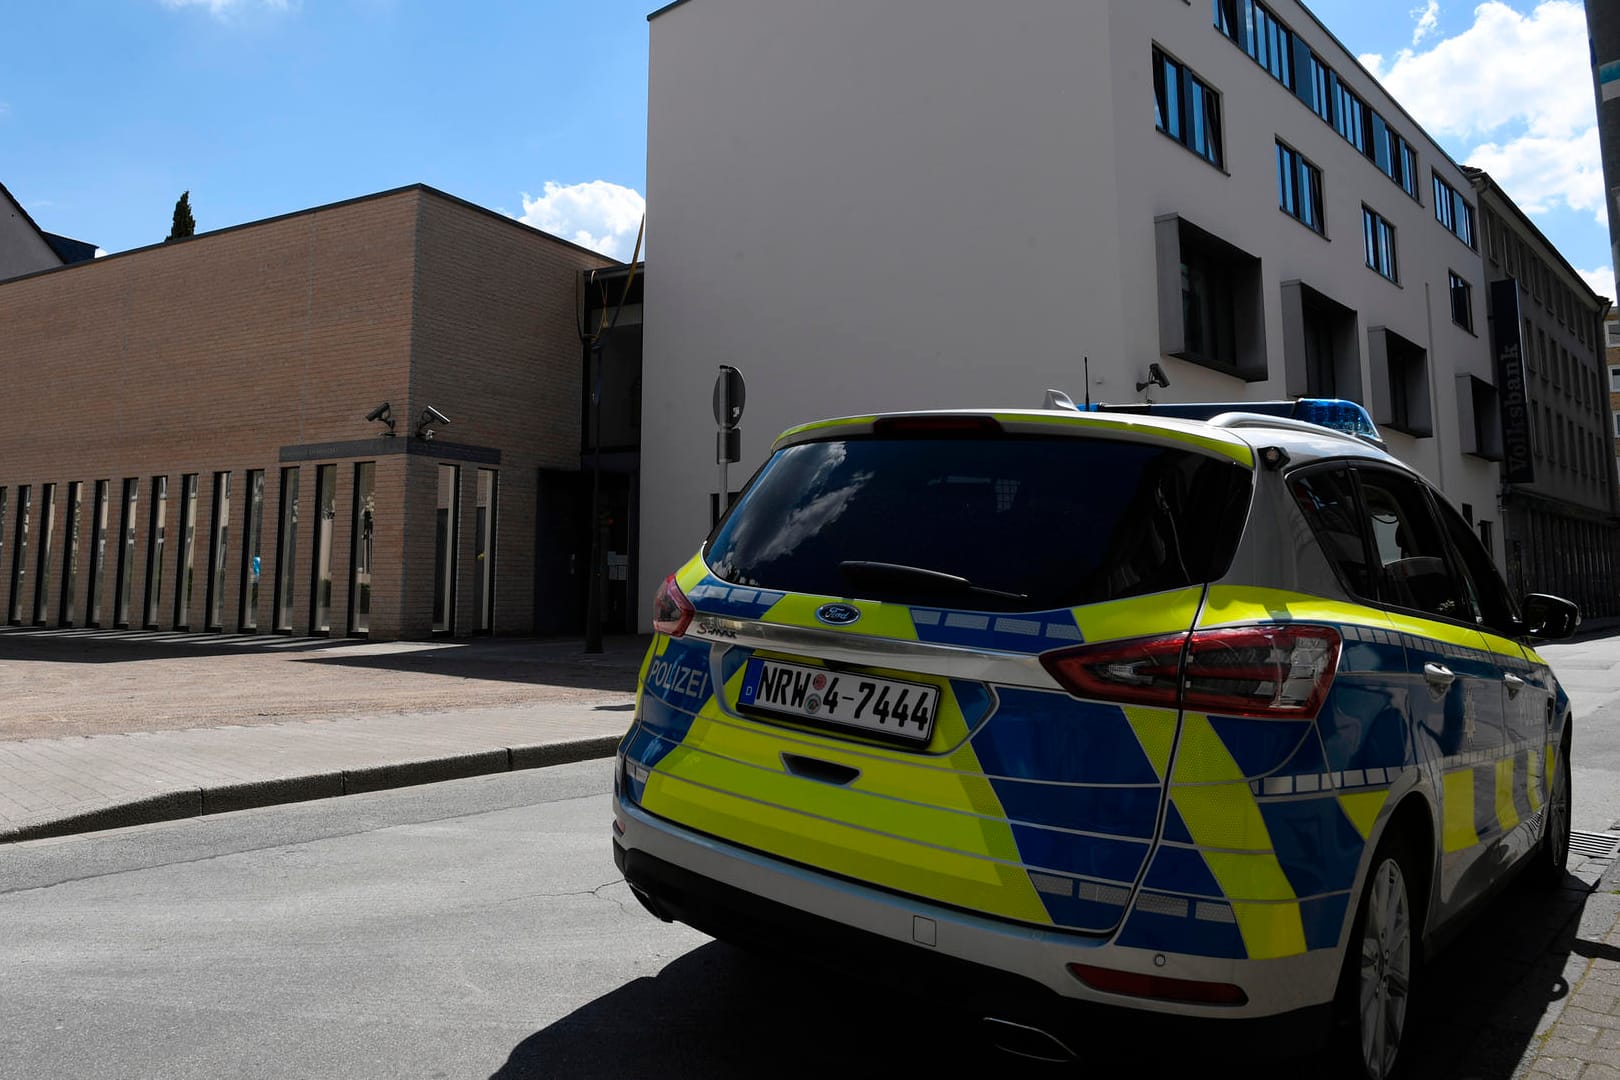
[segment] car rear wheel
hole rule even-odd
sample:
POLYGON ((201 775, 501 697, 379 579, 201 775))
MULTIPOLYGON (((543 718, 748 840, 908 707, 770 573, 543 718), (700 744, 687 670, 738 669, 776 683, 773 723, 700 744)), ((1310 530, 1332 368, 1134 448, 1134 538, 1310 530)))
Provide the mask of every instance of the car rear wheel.
POLYGON ((1567 734, 1561 744, 1554 768, 1554 774, 1544 809, 1545 817, 1543 836, 1536 855, 1536 864, 1533 872, 1538 882, 1548 888, 1556 888, 1565 881, 1570 840, 1572 793, 1570 770, 1570 741, 1567 734))
POLYGON ((1347 950, 1340 1000, 1345 1020, 1342 1055, 1351 1075, 1373 1080, 1385 1080, 1397 1074, 1418 966, 1417 909, 1413 891, 1418 882, 1412 870, 1415 863, 1399 837, 1390 837, 1380 846, 1364 889, 1347 950))

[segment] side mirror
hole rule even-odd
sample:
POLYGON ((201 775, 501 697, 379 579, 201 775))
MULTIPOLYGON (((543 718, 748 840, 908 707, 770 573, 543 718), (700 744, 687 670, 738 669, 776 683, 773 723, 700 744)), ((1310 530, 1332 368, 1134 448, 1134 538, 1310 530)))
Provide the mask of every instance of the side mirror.
POLYGON ((1544 640, 1561 640, 1573 635, 1582 622, 1580 610, 1576 604, 1553 595, 1536 593, 1527 595, 1524 599, 1523 628, 1529 636, 1544 640))

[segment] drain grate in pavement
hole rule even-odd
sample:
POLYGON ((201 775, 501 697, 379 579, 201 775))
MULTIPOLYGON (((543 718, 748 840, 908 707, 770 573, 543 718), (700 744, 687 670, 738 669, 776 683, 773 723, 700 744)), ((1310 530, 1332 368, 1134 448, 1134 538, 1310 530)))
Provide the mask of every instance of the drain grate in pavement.
POLYGON ((1590 858, 1614 858, 1620 849, 1620 835, 1612 833, 1596 833, 1571 830, 1570 839, 1570 853, 1590 858))

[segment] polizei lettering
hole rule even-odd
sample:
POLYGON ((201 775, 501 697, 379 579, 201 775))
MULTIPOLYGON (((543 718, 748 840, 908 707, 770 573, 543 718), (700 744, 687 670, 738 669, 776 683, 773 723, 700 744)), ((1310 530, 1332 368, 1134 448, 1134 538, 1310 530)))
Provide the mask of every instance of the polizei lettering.
POLYGON ((700 699, 707 697, 708 671, 704 668, 666 660, 655 659, 649 669, 646 685, 671 694, 700 699))

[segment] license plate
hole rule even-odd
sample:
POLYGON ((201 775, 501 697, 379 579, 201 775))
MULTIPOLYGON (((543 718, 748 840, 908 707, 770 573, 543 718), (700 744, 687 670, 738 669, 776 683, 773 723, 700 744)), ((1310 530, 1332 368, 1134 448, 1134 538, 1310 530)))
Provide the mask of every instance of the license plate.
POLYGON ((748 662, 739 700, 741 707, 792 719, 833 724, 872 734, 923 743, 929 739, 937 710, 938 689, 933 686, 756 658, 748 662))

